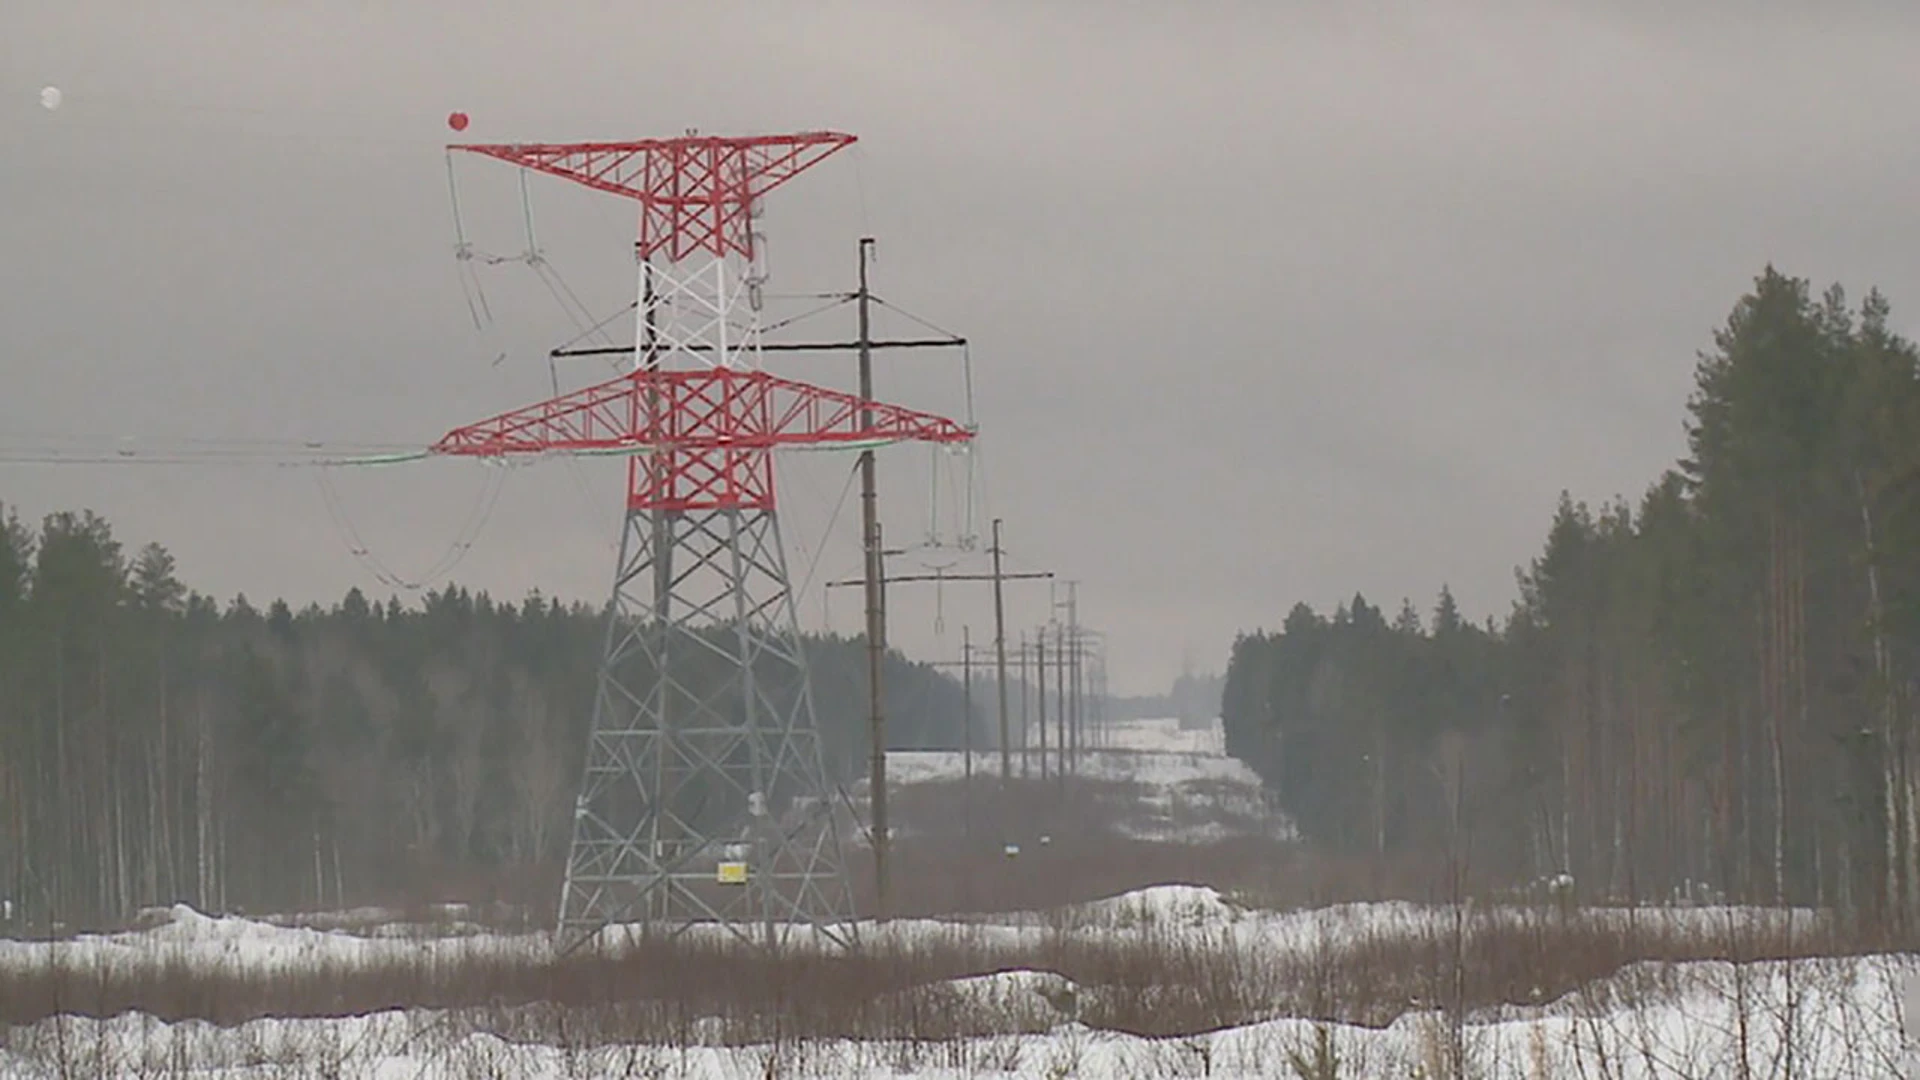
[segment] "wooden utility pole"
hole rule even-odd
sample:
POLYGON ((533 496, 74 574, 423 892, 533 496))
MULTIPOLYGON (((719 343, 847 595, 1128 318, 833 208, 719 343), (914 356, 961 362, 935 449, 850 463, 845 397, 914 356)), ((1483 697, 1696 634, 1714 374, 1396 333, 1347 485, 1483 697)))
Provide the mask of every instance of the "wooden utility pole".
POLYGON ((1001 758, 1001 774, 1003 783, 1011 779, 1011 759, 1008 723, 1008 704, 1006 680, 1006 644, 1005 640, 1001 530, 1002 520, 996 517, 992 523, 993 542, 991 550, 993 570, 992 575, 994 590, 996 664, 998 684, 999 731, 1001 758))
POLYGON ((1069 718, 1066 685, 1067 669, 1064 661, 1066 646, 1066 626, 1056 622, 1056 637, 1058 649, 1056 665, 1058 733, 1057 752, 1059 760, 1058 775, 1064 780, 1069 770, 1069 718))
POLYGON ((1103 633, 1081 626, 1078 632, 1082 657, 1082 676, 1081 683, 1083 724, 1087 737, 1086 750, 1107 749, 1109 735, 1105 710, 1106 694, 1106 668, 1105 637, 1103 633))
POLYGON ((965 724, 963 732, 963 832, 971 837, 973 757, 974 753, 972 719, 972 695, 973 671, 972 658, 976 648, 971 644, 970 626, 962 625, 962 657, 957 661, 935 661, 927 666, 937 668, 949 668, 957 666, 961 671, 965 724))
POLYGON ((962 672, 963 692, 963 809, 963 830, 966 835, 971 835, 972 780, 973 766, 972 702, 971 687, 972 682, 971 659, 970 627, 963 624, 962 672))
MULTIPOLYGON (((882 920, 889 915, 887 787, 886 782, 886 735, 882 683, 885 651, 884 596, 885 577, 882 563, 881 528, 877 513, 875 450, 870 447, 862 451, 860 459, 865 606, 870 704, 870 796, 877 913, 882 920)), ((865 236, 859 242, 857 310, 858 316, 858 375, 863 427, 872 428, 873 416, 872 352, 868 258, 873 239, 865 236)))
POLYGON ((1069 612, 1070 670, 1068 682, 1070 690, 1070 728, 1072 735, 1072 753, 1076 771, 1085 747, 1085 737, 1081 690, 1082 662, 1082 645, 1077 617, 1077 581, 1068 582, 1069 596, 1069 612))
MULTIPOLYGON (((988 574, 967 574, 925 573, 894 575, 878 574, 880 586, 900 583, 921 582, 988 581, 993 582, 995 602, 995 647, 998 684, 999 723, 1002 780, 1012 779, 1011 744, 1004 609, 1003 582, 1020 580, 1054 579, 1053 571, 1007 573, 1002 568, 1001 519, 995 519, 993 526, 993 572, 988 574)), ((828 589, 866 584, 865 578, 827 582, 828 589)), ((902 552, 877 549, 876 567, 883 567, 885 556, 902 552)))
POLYGON ((1020 686, 1020 697, 1021 777, 1025 779, 1030 775, 1031 756, 1030 697, 1027 668, 1029 652, 1025 632, 1021 631, 1017 654, 1018 671, 1017 680, 1020 686))
POLYGON ((1077 765, 1077 759, 1083 748, 1084 734, 1082 726, 1080 687, 1082 642, 1077 616, 1077 580, 1063 582, 1068 588, 1068 598, 1064 604, 1056 600, 1053 605, 1056 610, 1065 607, 1067 614, 1066 622, 1061 629, 1061 646, 1057 664, 1068 668, 1063 684, 1072 689, 1063 692, 1062 706, 1066 713, 1063 748, 1077 765))
MULTIPOLYGON (((863 449, 859 462, 862 484, 862 543, 867 571, 857 583, 866 586, 866 629, 869 669, 873 833, 876 885, 881 916, 885 918, 888 894, 885 759, 885 724, 881 683, 885 651, 885 575, 877 506, 876 463, 873 448, 863 449)), ((880 349, 965 348, 967 340, 959 336, 875 340, 872 335, 871 304, 886 302, 871 292, 868 270, 873 237, 859 239, 859 290, 835 295, 835 300, 857 302, 859 332, 856 340, 819 342, 761 342, 760 351, 811 352, 857 351, 862 423, 871 428, 873 420, 872 353, 880 349)), ((549 351, 550 358, 639 354, 648 370, 658 368, 658 347, 652 275, 645 282, 643 330, 635 347, 557 348, 549 351)), ((653 540, 656 552, 666 550, 665 516, 654 515, 653 540)), ((657 589, 666 591, 673 570, 667 560, 656 560, 657 589)), ((680 343, 677 349, 708 352, 710 345, 680 343)), ((650 412, 660 407, 651 390, 647 401, 650 412)))
POLYGON ((1039 754, 1041 764, 1040 773, 1042 780, 1046 779, 1049 771, 1047 759, 1048 747, 1046 726, 1047 722, 1046 701, 1046 636, 1044 626, 1038 631, 1036 647, 1038 699, 1039 754))

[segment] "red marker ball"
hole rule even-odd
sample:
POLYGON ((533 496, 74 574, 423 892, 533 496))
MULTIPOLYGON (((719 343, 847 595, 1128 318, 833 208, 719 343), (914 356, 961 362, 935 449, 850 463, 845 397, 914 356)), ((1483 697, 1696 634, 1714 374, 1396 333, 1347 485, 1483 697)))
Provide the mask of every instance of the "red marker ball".
POLYGON ((463 112, 453 112, 448 118, 448 123, 449 127, 456 131, 461 131, 465 130, 469 122, 469 116, 463 112))

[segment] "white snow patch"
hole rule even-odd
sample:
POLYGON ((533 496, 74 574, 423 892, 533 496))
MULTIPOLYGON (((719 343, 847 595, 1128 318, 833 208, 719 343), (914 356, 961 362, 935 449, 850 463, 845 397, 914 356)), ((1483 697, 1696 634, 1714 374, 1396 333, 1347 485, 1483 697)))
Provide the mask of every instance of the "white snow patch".
POLYGON ((1149 925, 1192 927, 1217 926, 1237 922, 1242 913, 1240 909, 1228 904, 1214 888, 1203 886, 1175 884, 1155 886, 1080 906, 1083 917, 1118 928, 1127 929, 1149 925))
POLYGON ((144 928, 111 934, 89 934, 51 942, 0 939, 0 972, 25 970, 56 964, 73 969, 131 975, 138 972, 174 969, 188 965, 259 974, 310 969, 319 965, 367 965, 383 961, 429 962, 480 955, 529 955, 551 950, 544 934, 433 934, 429 928, 418 928, 406 937, 368 936, 341 931, 285 926, 238 916, 210 916, 179 903, 144 928))
MULTIPOLYGON (((1245 836, 1287 839, 1294 834, 1290 824, 1273 804, 1256 772, 1226 753, 1223 727, 1217 719, 1207 728, 1182 729, 1176 718, 1131 721, 1114 725, 1101 746, 1084 751, 1074 774, 1094 781, 1127 785, 1122 801, 1115 802, 1115 829, 1136 839, 1176 843, 1210 842, 1245 836)), ((966 754, 943 751, 890 751, 887 762, 890 791, 919 784, 960 781, 966 776, 966 754)), ((975 752, 972 765, 975 778, 997 774, 997 750, 975 752)), ((863 781, 853 789, 863 802, 867 787, 863 781)))

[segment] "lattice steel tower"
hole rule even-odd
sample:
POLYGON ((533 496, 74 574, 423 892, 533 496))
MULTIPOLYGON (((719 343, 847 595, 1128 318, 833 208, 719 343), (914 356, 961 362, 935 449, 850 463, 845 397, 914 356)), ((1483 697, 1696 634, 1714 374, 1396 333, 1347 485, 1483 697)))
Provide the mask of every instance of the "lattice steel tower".
POLYGON ((625 521, 557 928, 561 947, 569 950, 612 921, 641 921, 678 932, 698 923, 719 923, 747 940, 776 944, 795 926, 810 925, 843 942, 853 910, 775 508, 773 453, 785 445, 968 440, 971 432, 950 420, 771 375, 760 368, 760 289, 765 277, 755 223, 765 194, 855 139, 833 131, 740 138, 701 136, 619 143, 452 146, 635 200, 639 203, 637 332, 632 373, 447 433, 434 447, 438 453, 483 456, 576 452, 629 454, 625 521))

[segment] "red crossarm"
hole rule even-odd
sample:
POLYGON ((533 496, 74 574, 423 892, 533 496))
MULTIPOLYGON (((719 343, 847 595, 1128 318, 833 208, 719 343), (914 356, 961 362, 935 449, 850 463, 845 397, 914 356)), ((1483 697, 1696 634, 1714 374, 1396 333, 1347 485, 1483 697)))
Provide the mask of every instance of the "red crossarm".
POLYGON ((630 508, 678 510, 773 506, 772 452, 780 448, 885 441, 956 443, 972 440, 973 432, 949 419, 754 370, 715 368, 680 370, 641 370, 448 432, 431 449, 438 454, 488 457, 556 452, 634 452, 629 497, 630 508))
POLYGON ((638 246, 642 259, 661 251, 673 262, 701 251, 721 257, 734 252, 752 258, 751 210, 757 199, 856 139, 852 135, 830 131, 788 134, 738 137, 699 136, 620 142, 590 142, 555 144, 453 144, 446 149, 483 155, 570 180, 598 190, 638 200, 642 207, 638 246))

